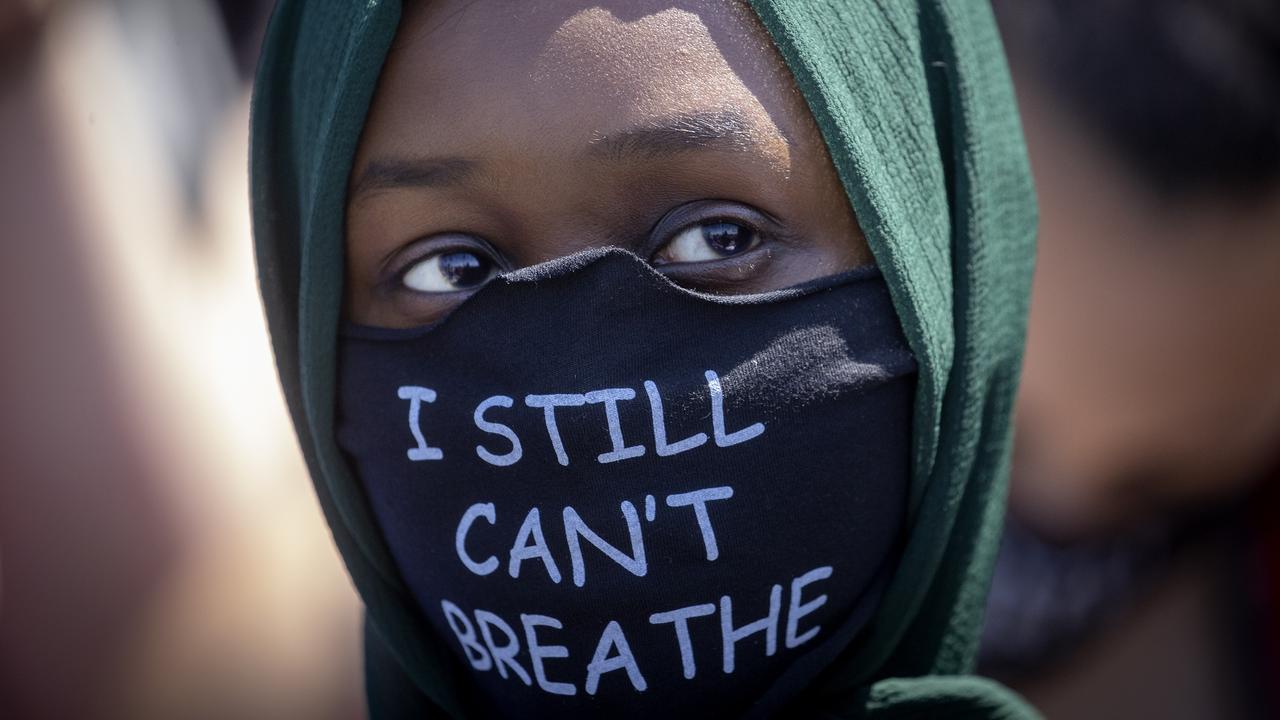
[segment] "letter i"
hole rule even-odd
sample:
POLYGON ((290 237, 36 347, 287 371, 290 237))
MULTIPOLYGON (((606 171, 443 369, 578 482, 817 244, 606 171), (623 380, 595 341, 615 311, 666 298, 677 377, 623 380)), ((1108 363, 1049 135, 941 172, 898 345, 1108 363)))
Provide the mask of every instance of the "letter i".
POLYGON ((443 459, 443 453, 442 449, 429 446, 425 439, 420 426, 420 414, 422 402, 432 403, 436 398, 436 392, 428 388, 416 386, 400 386, 397 392, 399 398, 410 401, 408 416, 409 429, 418 446, 407 450, 408 459, 412 461, 439 460, 443 459))

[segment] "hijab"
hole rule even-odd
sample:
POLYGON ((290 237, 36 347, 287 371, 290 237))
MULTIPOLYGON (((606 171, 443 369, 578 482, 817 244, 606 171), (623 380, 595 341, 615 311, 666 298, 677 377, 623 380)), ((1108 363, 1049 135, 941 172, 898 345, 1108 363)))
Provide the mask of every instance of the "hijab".
MULTIPOLYGON (((966 675, 972 668, 1003 513, 1011 434, 1010 414, 1022 355, 1036 221, 1033 191, 1003 50, 986 0, 754 0, 751 4, 782 55, 811 110, 880 270, 919 371, 914 403, 908 514, 900 559, 867 630, 833 661, 803 698, 805 714, 823 717, 903 717, 920 713, 975 717, 1025 717, 1032 713, 1016 696, 992 682, 966 675)), ((260 285, 281 381, 323 512, 366 609, 367 678, 371 712, 377 718, 412 708, 422 716, 464 717, 456 662, 428 625, 401 578, 360 484, 334 440, 336 360, 342 300, 344 217, 348 177, 368 109, 400 19, 400 1, 281 0, 267 32, 254 91, 250 163, 253 221, 260 285)))

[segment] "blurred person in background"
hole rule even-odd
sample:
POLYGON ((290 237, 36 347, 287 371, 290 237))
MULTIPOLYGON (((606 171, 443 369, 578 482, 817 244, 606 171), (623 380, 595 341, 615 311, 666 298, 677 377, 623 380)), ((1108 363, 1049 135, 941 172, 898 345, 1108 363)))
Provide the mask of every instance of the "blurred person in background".
POLYGON ((1038 260, 1020 399, 1010 517, 988 609, 983 651, 984 668, 1008 679, 1051 717, 1267 717, 1280 712, 1280 544, 1275 481, 1280 467, 1280 5, 1270 0, 1005 0, 996 4, 1015 77, 1041 208, 1038 260))
POLYGON ((0 426, 0 719, 13 720, 124 718, 351 718, 360 716, 357 605, 324 531, 271 369, 265 326, 255 295, 247 203, 247 82, 265 19, 266 3, 147 0, 34 0, 0 3, 0 426))

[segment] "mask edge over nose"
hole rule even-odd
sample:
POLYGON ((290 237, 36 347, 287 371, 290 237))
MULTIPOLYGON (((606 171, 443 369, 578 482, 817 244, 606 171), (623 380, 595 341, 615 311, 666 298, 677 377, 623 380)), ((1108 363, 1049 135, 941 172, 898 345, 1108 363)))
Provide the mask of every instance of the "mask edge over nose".
POLYGON ((600 248, 590 248, 534 265, 500 274, 475 291, 443 318, 426 324, 407 328, 388 328, 343 320, 340 326, 340 336, 392 340, 416 337, 431 331, 450 321, 452 317, 485 294, 505 293, 507 288, 544 283, 602 264, 627 264, 633 268, 636 277, 664 290, 711 304, 734 306, 758 305, 799 297, 833 288, 853 280, 871 279, 881 276, 877 265, 864 265, 775 290, 735 295, 705 293, 679 285, 637 255, 624 248, 609 246, 600 248))

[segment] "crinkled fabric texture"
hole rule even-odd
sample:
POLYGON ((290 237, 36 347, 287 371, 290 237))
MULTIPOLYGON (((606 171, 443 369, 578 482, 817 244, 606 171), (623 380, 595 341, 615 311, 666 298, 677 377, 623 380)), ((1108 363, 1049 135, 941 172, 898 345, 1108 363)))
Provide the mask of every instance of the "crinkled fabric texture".
MULTIPOLYGON (((788 716, 1013 718, 1033 715, 1015 696, 991 683, 962 676, 972 668, 1003 508, 1010 442, 1010 413, 1021 359, 1033 256, 1035 203, 1003 51, 986 0, 756 0, 752 4, 787 62, 815 117, 881 271, 918 366, 907 535, 899 564, 865 633, 834 660, 788 716)), ((342 296, 344 212, 348 176, 368 107, 400 17, 399 1, 281 0, 267 34, 254 95, 251 154, 253 220, 261 287, 282 383, 323 511, 367 611, 367 676, 373 717, 465 717, 455 661, 426 621, 399 574, 363 492, 334 441, 337 336, 342 296)))

